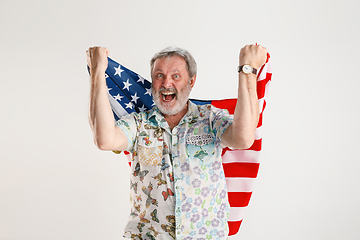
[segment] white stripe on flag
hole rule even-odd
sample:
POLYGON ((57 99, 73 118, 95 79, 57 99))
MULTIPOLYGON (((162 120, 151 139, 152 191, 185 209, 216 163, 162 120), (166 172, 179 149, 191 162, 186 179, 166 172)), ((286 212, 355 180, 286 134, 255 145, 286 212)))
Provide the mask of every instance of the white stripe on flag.
POLYGON ((267 100, 269 95, 269 90, 270 80, 265 86, 265 90, 264 99, 267 100))
POLYGON ((265 99, 263 98, 258 100, 259 104, 259 114, 263 112, 261 111, 265 110, 263 108, 265 99))
POLYGON ((271 63, 269 60, 264 67, 264 70, 262 71, 266 71, 268 73, 272 73, 271 63))
POLYGON ((123 154, 126 156, 128 163, 131 163, 132 159, 132 157, 131 153, 128 152, 123 154))
POLYGON ((262 138, 262 131, 261 127, 263 126, 261 126, 257 128, 255 132, 255 140, 258 140, 262 138))
POLYGON ((108 91, 108 95, 109 101, 111 105, 113 112, 120 118, 125 115, 128 114, 127 111, 125 111, 121 105, 113 98, 109 92, 108 91))
POLYGON ((259 157, 260 153, 259 151, 247 150, 237 150, 233 151, 228 151, 223 155, 222 160, 223 163, 242 162, 258 163, 259 161, 259 157))
POLYGON ((245 210, 248 207, 230 207, 230 212, 229 216, 228 221, 241 221, 243 219, 245 210))
POLYGON ((230 192, 252 192, 255 179, 256 178, 233 178, 227 177, 226 179, 227 191, 230 192))
POLYGON ((258 80, 256 81, 261 81, 265 80, 267 71, 266 70, 266 65, 263 70, 259 76, 258 75, 258 80))
POLYGON ((272 73, 271 68, 270 61, 267 63, 266 63, 260 75, 258 75, 258 81, 262 81, 262 80, 266 79, 267 75, 267 73, 272 73))

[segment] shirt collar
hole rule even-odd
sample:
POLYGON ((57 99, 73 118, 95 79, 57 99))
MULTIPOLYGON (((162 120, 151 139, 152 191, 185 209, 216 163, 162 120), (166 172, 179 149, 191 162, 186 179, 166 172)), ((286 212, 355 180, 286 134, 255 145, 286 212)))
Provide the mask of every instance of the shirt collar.
MULTIPOLYGON (((163 127, 167 126, 167 123, 163 115, 160 111, 156 105, 152 110, 151 108, 148 118, 149 124, 154 126, 155 127, 159 127, 157 126, 163 127)), ((184 123, 189 122, 196 120, 199 116, 199 110, 196 104, 195 104, 189 100, 188 103, 188 110, 187 112, 181 120, 180 119, 179 125, 184 123)))

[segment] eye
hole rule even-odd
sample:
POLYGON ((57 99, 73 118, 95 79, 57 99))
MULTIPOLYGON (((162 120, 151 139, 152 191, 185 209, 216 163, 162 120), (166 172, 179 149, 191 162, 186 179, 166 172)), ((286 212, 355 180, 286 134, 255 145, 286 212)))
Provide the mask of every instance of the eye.
POLYGON ((175 74, 174 76, 173 74, 173 78, 176 80, 180 79, 180 75, 179 74, 175 74))
POLYGON ((163 74, 159 73, 155 76, 158 78, 162 78, 163 76, 163 74))

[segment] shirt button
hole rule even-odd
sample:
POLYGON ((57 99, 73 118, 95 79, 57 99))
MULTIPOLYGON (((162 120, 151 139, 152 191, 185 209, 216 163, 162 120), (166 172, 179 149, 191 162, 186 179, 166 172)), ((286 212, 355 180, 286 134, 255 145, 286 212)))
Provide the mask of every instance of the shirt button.
POLYGON ((178 164, 175 164, 174 167, 178 167, 178 164))
POLYGON ((179 186, 176 186, 176 189, 179 189, 179 186))
POLYGON ((180 235, 180 231, 177 231, 177 234, 180 235))

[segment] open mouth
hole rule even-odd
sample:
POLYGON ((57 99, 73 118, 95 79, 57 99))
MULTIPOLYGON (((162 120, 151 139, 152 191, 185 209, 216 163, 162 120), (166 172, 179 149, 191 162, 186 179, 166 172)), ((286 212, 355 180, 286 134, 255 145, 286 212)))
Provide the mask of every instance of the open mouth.
POLYGON ((162 94, 162 98, 165 102, 169 102, 173 100, 176 96, 176 93, 171 91, 165 91, 160 94, 162 94))

